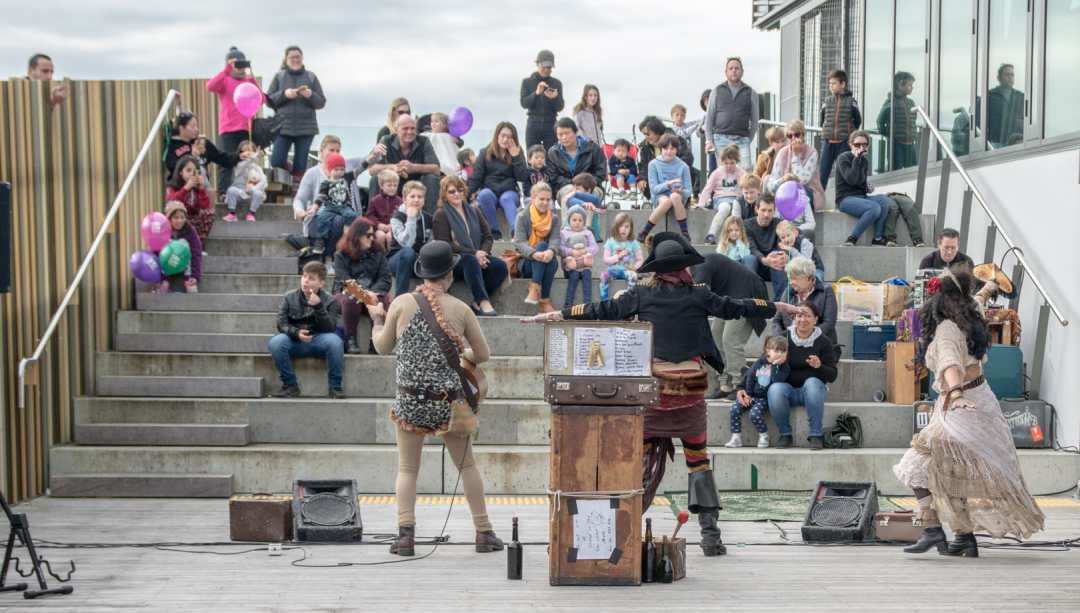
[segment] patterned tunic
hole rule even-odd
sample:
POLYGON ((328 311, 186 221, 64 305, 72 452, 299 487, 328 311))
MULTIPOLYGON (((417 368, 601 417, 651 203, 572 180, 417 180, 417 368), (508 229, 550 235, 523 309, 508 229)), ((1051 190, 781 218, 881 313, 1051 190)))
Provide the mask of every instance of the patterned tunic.
POLYGON ((391 413, 391 419, 403 429, 414 432, 433 433, 446 429, 450 421, 450 403, 445 400, 424 400, 402 393, 400 386, 442 392, 461 391, 461 382, 455 370, 449 366, 445 356, 421 312, 417 311, 397 341, 396 382, 399 388, 396 394, 396 401, 391 413))

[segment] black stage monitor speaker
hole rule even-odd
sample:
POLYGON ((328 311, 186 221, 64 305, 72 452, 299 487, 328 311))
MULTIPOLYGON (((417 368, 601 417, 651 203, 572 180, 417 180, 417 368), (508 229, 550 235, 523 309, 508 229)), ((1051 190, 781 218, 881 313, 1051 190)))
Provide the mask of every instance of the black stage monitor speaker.
POLYGON ((11 236, 12 217, 11 200, 11 184, 6 182, 0 182, 0 293, 5 293, 10 291, 12 263, 11 236))
POLYGON ((873 517, 878 512, 877 490, 874 482, 854 482, 820 481, 813 492, 802 530, 802 537, 805 542, 826 542, 871 541, 874 535, 873 517))
POLYGON ((293 509, 294 537, 296 541, 336 542, 359 541, 362 537, 362 524, 360 511, 357 500, 357 484, 355 480, 299 480, 294 483, 292 505, 293 509))

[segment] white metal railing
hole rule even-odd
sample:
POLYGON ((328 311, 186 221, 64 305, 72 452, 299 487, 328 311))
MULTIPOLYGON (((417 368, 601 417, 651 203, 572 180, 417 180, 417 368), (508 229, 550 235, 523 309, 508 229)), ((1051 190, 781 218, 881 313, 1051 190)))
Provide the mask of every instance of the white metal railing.
MULTIPOLYGON (((1043 285, 1035 271, 1027 261, 1023 251, 1011 238, 965 169, 952 150, 950 145, 936 128, 926 112, 921 106, 915 105, 916 111, 922 119, 923 127, 929 131, 947 156, 949 161, 961 177, 974 198, 991 221, 993 229, 1000 234, 1023 268, 1056 318, 1062 326, 1067 326, 1069 322, 1043 285)), ((926 163, 924 154, 922 164, 926 163)))
MULTIPOLYGON (((180 95, 177 90, 170 90, 126 178, 113 202, 74 277, 31 356, 21 359, 18 366, 18 405, 20 409, 25 407, 25 380, 27 369, 31 364, 38 362, 64 314, 99 248, 111 224, 118 213, 121 204, 131 186, 144 159, 153 144, 163 122, 172 104, 180 95)), ((45 418, 45 434, 47 445, 50 438, 48 419, 49 410, 43 411, 45 418)))

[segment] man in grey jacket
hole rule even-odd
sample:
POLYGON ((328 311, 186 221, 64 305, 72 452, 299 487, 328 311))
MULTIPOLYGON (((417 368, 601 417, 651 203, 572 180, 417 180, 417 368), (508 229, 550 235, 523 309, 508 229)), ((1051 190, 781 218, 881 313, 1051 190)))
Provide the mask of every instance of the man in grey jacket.
POLYGON ((714 153, 720 166, 719 157, 723 149, 730 144, 738 145, 740 152, 740 164, 745 170, 750 171, 753 163, 750 146, 751 138, 756 134, 760 117, 757 92, 742 81, 743 67, 740 57, 729 57, 725 64, 726 81, 716 86, 710 95, 705 119, 706 149, 714 153))

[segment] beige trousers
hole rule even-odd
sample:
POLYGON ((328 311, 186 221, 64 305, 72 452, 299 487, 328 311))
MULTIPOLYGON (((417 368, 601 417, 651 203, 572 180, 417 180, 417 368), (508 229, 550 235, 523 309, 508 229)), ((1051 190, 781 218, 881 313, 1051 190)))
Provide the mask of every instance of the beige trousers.
MULTIPOLYGON (((416 525, 415 511, 417 482, 425 435, 404 430, 399 427, 396 431, 397 445, 399 452, 399 467, 395 487, 396 498, 398 507, 398 525, 407 527, 416 525)), ((466 437, 447 435, 442 437, 453 462, 461 474, 465 494, 476 530, 480 532, 493 530, 487 514, 482 479, 473 458, 471 441, 466 437)))

